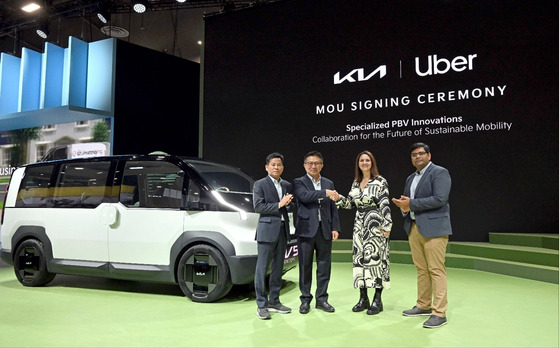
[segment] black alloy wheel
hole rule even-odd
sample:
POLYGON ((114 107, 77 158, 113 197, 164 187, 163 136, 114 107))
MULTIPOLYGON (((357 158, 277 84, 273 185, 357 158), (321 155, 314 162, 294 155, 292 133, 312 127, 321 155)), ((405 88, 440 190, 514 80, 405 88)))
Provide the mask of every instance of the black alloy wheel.
POLYGON ((229 268, 225 258, 218 249, 212 246, 203 244, 191 246, 182 256, 177 267, 177 279, 180 287, 183 293, 194 302, 214 302, 220 299, 228 293, 232 286, 229 268))
POLYGON ((14 269, 17 279, 22 285, 32 287, 45 285, 46 284, 53 280, 56 274, 48 272, 43 246, 39 240, 33 239, 28 239, 21 243, 16 250, 14 260, 14 269))

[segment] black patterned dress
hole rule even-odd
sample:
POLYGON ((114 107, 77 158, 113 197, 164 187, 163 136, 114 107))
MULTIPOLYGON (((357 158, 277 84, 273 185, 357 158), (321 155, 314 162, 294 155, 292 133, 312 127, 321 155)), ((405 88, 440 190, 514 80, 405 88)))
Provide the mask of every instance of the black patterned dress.
POLYGON ((392 227, 392 222, 389 204, 389 195, 388 184, 385 178, 379 176, 370 180, 362 190, 359 183, 354 181, 347 197, 342 197, 337 203, 338 207, 344 209, 357 208, 353 231, 353 282, 354 288, 370 287, 390 289, 389 248, 389 238, 382 236, 382 231, 390 231, 392 227))

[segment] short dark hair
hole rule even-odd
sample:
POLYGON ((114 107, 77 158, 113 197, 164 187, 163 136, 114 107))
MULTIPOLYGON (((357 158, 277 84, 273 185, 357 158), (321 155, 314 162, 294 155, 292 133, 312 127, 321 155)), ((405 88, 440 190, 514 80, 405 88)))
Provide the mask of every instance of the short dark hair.
POLYGON ((275 158, 280 158, 282 162, 282 164, 284 163, 284 159, 283 155, 277 152, 274 152, 270 154, 266 157, 266 165, 268 165, 271 160, 275 158))
POLYGON ((416 149, 423 147, 426 153, 430 153, 430 149, 428 145, 424 143, 420 142, 418 142, 413 144, 412 144, 410 148, 410 153, 414 151, 416 149))
POLYGON ((307 153, 304 158, 304 162, 306 162, 307 158, 313 156, 319 157, 322 163, 324 162, 322 154, 318 151, 311 151, 307 153))

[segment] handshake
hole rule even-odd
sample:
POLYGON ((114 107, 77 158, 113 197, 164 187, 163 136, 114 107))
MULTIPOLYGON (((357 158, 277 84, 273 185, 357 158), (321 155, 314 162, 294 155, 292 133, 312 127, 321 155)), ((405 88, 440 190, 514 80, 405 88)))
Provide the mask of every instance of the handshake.
POLYGON ((326 189, 327 196, 333 201, 336 202, 341 199, 339 194, 336 190, 332 190, 326 189))

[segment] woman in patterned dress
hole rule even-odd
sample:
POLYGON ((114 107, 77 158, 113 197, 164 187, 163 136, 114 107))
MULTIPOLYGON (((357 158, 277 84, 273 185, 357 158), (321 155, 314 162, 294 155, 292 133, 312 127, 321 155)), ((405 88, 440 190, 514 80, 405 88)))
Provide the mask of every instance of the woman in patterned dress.
POLYGON ((388 183, 379 173, 374 156, 368 151, 363 151, 357 156, 355 168, 355 178, 347 197, 341 197, 337 204, 339 208, 347 209, 356 208, 356 213, 353 231, 353 282, 354 288, 360 288, 360 300, 353 308, 353 312, 360 312, 368 308, 367 314, 372 315, 380 313, 383 309, 381 295, 383 288, 390 289, 389 254, 389 239, 392 223, 389 201, 388 183), (375 288, 373 302, 369 303, 367 288, 375 288))

